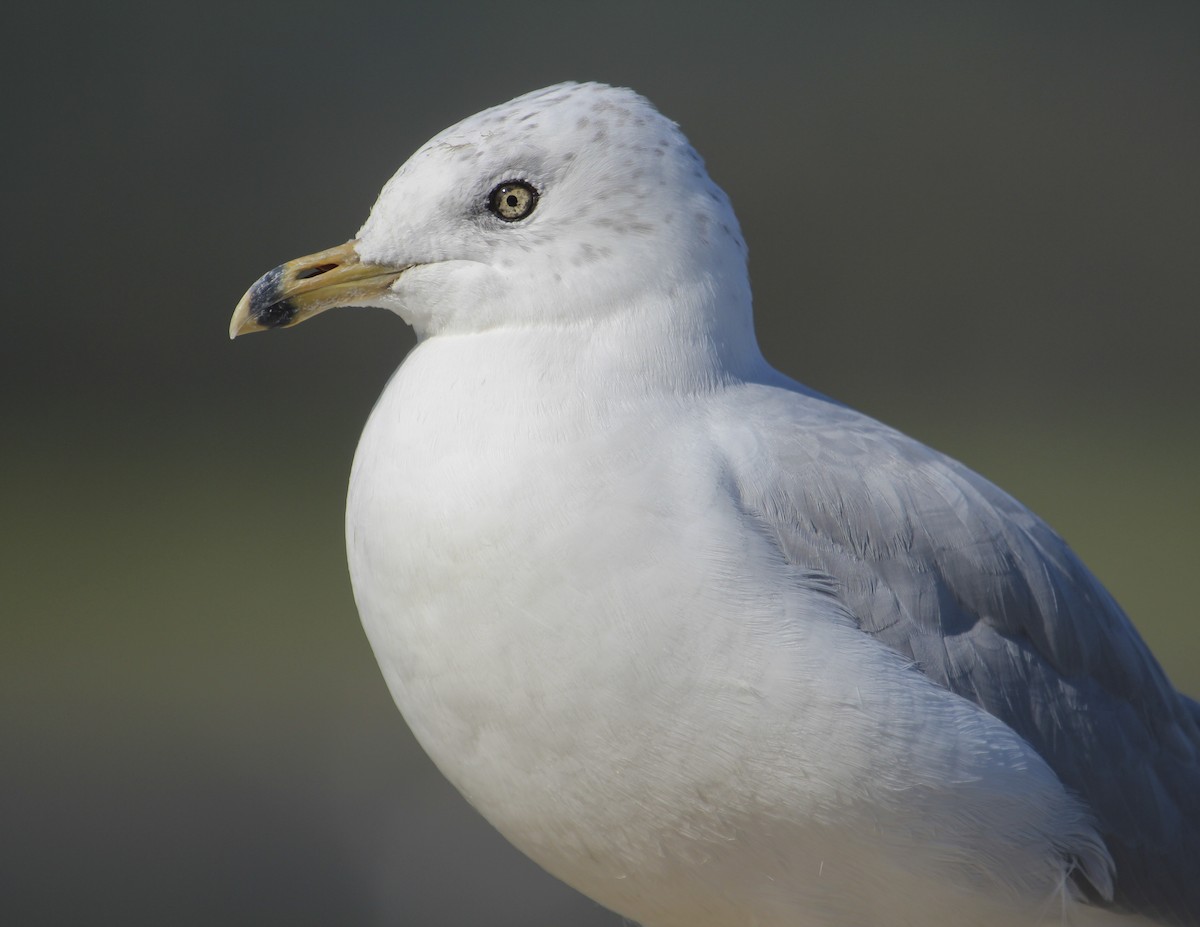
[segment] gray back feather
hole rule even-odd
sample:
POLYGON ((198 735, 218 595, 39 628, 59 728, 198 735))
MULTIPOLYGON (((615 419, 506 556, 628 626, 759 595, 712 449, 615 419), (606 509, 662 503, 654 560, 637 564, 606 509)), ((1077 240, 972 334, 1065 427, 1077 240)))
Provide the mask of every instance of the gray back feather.
POLYGON ((1090 805, 1117 867, 1113 907, 1173 924, 1200 924, 1200 705, 1176 692, 1118 604, 1055 532, 1018 502, 964 466, 871 419, 794 386, 795 392, 762 391, 763 402, 778 406, 774 420, 794 419, 795 429, 755 434, 740 459, 729 464, 743 507, 766 523, 790 563, 826 574, 863 629, 911 659, 930 678, 996 716, 1028 741, 1071 789, 1090 805), (760 483, 763 473, 786 474, 786 482, 760 483))

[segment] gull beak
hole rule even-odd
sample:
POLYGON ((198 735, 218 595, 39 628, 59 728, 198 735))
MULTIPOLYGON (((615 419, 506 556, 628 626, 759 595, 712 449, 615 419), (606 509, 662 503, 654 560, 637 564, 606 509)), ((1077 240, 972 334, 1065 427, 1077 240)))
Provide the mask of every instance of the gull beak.
POLYGON ((231 340, 244 333, 292 326, 328 309, 343 306, 368 306, 377 304, 379 299, 409 266, 400 267, 361 263, 356 250, 357 240, 351 240, 340 246, 290 261, 271 270, 252 285, 239 302, 232 317, 229 330, 231 340))

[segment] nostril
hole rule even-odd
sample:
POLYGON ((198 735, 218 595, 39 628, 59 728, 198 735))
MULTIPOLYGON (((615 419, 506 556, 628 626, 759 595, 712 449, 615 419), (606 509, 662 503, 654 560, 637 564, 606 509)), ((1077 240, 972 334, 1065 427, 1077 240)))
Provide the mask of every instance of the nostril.
POLYGON ((295 279, 300 280, 311 278, 328 272, 339 266, 335 263, 329 263, 312 266, 296 273, 295 279))

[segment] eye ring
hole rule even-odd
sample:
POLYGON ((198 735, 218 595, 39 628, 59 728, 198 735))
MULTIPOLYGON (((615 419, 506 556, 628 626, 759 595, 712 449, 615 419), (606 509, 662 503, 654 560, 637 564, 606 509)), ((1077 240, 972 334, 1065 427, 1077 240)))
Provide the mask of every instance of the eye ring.
POLYGON ((504 222, 516 222, 527 218, 535 208, 539 197, 538 191, 526 181, 513 179, 501 182, 488 195, 487 206, 491 213, 504 222))

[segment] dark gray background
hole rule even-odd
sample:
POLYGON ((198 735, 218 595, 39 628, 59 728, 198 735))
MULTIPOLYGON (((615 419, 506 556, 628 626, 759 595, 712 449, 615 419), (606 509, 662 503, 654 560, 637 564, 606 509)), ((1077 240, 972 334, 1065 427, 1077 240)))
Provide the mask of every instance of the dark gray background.
POLYGON ((227 318, 244 288, 275 263, 345 241, 359 226, 384 179, 426 138, 463 115, 562 79, 597 79, 638 88, 681 124, 733 199, 749 241, 761 342, 783 370, 959 456, 1024 499, 1059 528, 1120 598, 1180 686, 1200 691, 1195 595, 1200 312, 1200 7, 1193 3, 917 3, 595 4, 382 3, 19 5, 5 12, 4 127, 3 527, 0 555, 0 917, 9 924, 223 924, 600 925, 618 921, 543 876, 482 825, 416 749, 385 691, 356 620, 340 542, 344 485, 357 434, 375 396, 413 339, 400 321, 382 312, 338 312, 286 333, 227 342, 227 318))

